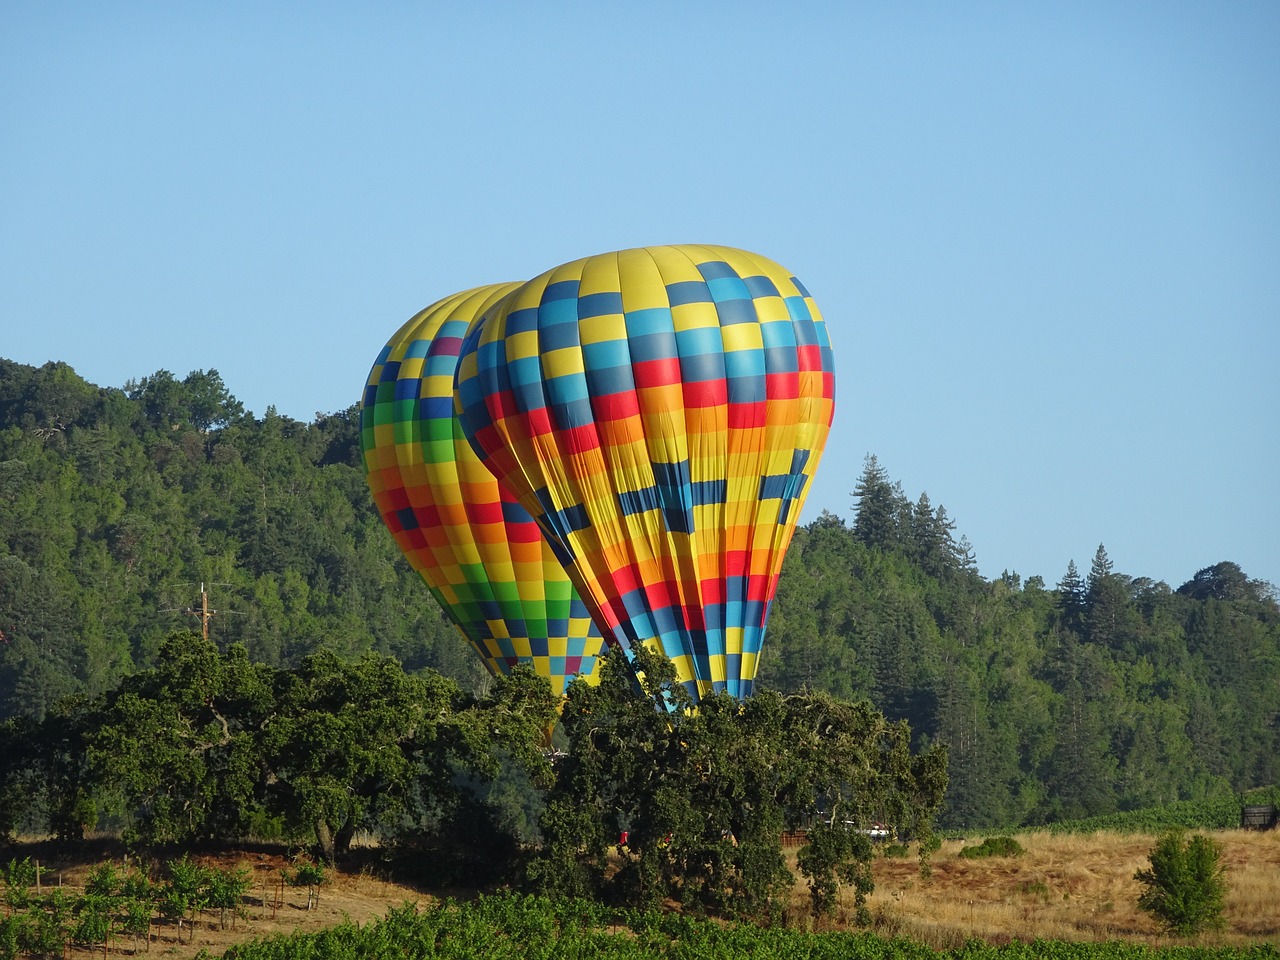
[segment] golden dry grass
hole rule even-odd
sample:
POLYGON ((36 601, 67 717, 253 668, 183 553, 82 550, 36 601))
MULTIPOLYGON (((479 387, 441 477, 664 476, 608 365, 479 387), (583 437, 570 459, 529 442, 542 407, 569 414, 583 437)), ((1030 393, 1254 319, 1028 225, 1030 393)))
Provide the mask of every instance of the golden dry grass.
MULTIPOLYGON (((1142 888, 1133 874, 1149 865, 1148 854, 1157 841, 1155 837, 1102 832, 1085 835, 1053 835, 1039 832, 1015 835, 1026 852, 1020 857, 970 860, 956 856, 965 843, 949 841, 933 856, 931 877, 921 878, 916 859, 877 859, 874 869, 876 889, 868 901, 877 933, 908 936, 937 947, 954 947, 975 936, 996 943, 1037 938, 1094 941, 1120 940, 1160 945, 1186 941, 1163 934, 1157 922, 1136 907, 1142 888)), ((1239 946, 1280 940, 1280 832, 1230 831, 1206 831, 1222 848, 1228 888, 1223 931, 1205 936, 1204 943, 1239 946)), ((847 895, 841 912, 847 916, 853 899, 847 895)), ((808 896, 802 883, 796 887, 797 899, 808 896)))

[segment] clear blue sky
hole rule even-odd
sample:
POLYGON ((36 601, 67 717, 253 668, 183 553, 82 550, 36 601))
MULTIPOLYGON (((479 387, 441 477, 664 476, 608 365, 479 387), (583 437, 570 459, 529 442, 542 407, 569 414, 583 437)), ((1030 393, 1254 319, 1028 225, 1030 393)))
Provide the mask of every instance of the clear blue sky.
POLYGON ((377 351, 405 318, 441 296, 481 283, 524 279, 565 260, 621 247, 670 242, 717 242, 760 251, 794 270, 822 306, 837 352, 837 414, 830 445, 804 518, 826 509, 851 518, 851 488, 871 452, 913 499, 925 490, 971 540, 985 577, 1009 569, 1056 584, 1073 558, 1083 573, 1102 542, 1119 572, 1180 584, 1201 568, 1229 558, 1253 577, 1280 582, 1280 3, 848 3, 130 3, 0 4, 0 356, 35 365, 60 359, 100 386, 156 372, 215 368, 246 407, 306 419, 355 404, 377 351))

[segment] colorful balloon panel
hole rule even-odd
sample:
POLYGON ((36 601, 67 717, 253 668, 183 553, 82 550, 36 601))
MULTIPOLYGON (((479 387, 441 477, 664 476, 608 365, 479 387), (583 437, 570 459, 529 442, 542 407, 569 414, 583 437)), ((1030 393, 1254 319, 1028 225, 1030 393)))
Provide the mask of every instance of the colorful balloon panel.
POLYGON ((525 509, 502 489, 465 440, 453 411, 453 386, 462 338, 471 320, 518 286, 512 283, 482 287, 451 296, 421 311, 401 327, 382 350, 368 378, 360 415, 361 439, 368 483, 381 515, 407 558, 494 674, 508 673, 520 663, 531 665, 560 694, 575 674, 592 679, 603 641, 558 559, 525 509))
POLYGON ((625 250, 566 263, 524 284, 480 314, 467 333, 458 365, 456 411, 472 446, 500 480, 514 490, 562 556, 601 630, 625 648, 647 643, 670 657, 695 700, 711 690, 749 695, 781 564, 830 428, 834 409, 832 353, 825 324, 809 293, 788 271, 764 257, 733 248, 686 245, 625 250))

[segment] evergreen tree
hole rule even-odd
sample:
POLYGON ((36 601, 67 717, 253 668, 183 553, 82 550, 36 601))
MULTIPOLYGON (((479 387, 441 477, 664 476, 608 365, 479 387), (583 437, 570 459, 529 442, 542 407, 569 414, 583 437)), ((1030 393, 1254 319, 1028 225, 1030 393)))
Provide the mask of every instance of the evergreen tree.
POLYGON ((1100 544, 1096 552, 1086 584, 1084 624, 1085 634, 1090 642, 1117 649, 1123 648, 1128 637, 1127 625, 1129 604, 1128 593, 1122 578, 1113 572, 1113 567, 1104 546, 1100 544))
POLYGON ((898 522, 899 508, 893 484, 889 480, 887 473, 873 454, 865 458, 863 472, 852 495, 857 499, 857 513, 853 529, 855 537, 867 546, 888 550, 897 545, 899 541, 898 522))
POLYGON ((1085 585, 1078 573, 1074 560, 1070 560, 1066 573, 1058 585, 1059 607, 1063 623, 1067 628, 1077 632, 1080 630, 1085 607, 1085 585))
POLYGON ((908 526, 909 555, 919 567, 934 578, 943 578, 961 565, 961 550, 953 538, 954 522, 950 520, 944 507, 940 505, 934 509, 926 492, 922 492, 910 514, 908 526))
POLYGON ((1088 592, 1092 592, 1100 582, 1112 575, 1113 565, 1107 554, 1104 544, 1099 544, 1094 556, 1086 585, 1088 592))

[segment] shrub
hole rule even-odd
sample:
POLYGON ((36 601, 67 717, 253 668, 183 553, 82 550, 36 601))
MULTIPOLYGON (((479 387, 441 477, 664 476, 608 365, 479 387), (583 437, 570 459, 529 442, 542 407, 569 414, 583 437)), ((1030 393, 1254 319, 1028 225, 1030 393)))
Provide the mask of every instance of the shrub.
POLYGON ((1183 831, 1175 829, 1161 838, 1149 856, 1151 868, 1138 871, 1134 876, 1146 888, 1139 898, 1137 906, 1153 915, 1170 930, 1181 935, 1191 935, 1206 929, 1221 928, 1226 886, 1223 868, 1220 863, 1221 850, 1211 839, 1199 834, 1187 838, 1183 831))
POLYGON ((292 875, 287 877, 288 882, 295 887, 306 887, 308 895, 306 909, 311 910, 318 904, 319 888, 326 880, 325 872, 322 865, 311 863, 303 863, 298 866, 292 875))
POLYGON ((220 928, 225 929, 228 914, 230 910, 233 924, 243 898, 252 883, 250 872, 245 868, 238 868, 234 870, 218 870, 211 872, 208 878, 208 905, 220 912, 220 928))
POLYGON ((28 857, 21 861, 12 858, 0 874, 5 883, 5 901, 10 911, 26 909, 31 900, 31 887, 35 884, 37 869, 28 857))
POLYGON ((1014 838, 1007 836, 986 837, 982 843, 976 846, 962 848, 958 855, 965 858, 974 859, 998 856, 1002 857, 1013 856, 1019 856, 1025 851, 1014 838))

